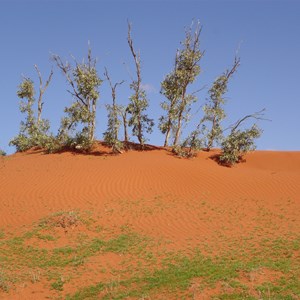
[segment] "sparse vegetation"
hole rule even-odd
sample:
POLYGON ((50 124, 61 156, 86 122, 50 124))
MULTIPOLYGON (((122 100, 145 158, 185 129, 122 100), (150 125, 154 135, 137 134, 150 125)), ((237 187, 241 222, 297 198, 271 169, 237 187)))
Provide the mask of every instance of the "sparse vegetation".
POLYGON ((34 147, 44 148, 49 142, 53 138, 48 133, 50 126, 49 120, 42 119, 43 99, 43 95, 52 79, 53 72, 51 72, 45 85, 43 86, 42 76, 36 64, 35 66, 39 79, 40 83, 39 92, 37 113, 37 117, 36 119, 33 106, 35 102, 35 92, 34 85, 33 81, 29 78, 25 77, 21 83, 18 88, 17 95, 21 99, 20 106, 20 112, 26 115, 25 121, 21 121, 20 131, 19 135, 10 141, 10 145, 15 146, 18 152, 22 152, 34 147))
MULTIPOLYGON (((230 165, 240 162, 245 153, 255 149, 255 139, 261 135, 262 131, 255 125, 249 129, 243 130, 235 128, 226 137, 221 123, 226 116, 224 108, 225 100, 224 95, 227 91, 229 79, 233 76, 240 64, 240 58, 235 56, 234 65, 215 80, 208 92, 209 98, 203 107, 204 116, 200 117, 200 121, 185 137, 181 139, 182 132, 192 115, 192 104, 198 100, 196 93, 200 91, 190 92, 191 88, 201 71, 200 62, 205 52, 200 50, 200 41, 201 27, 199 22, 192 24, 185 32, 185 37, 176 53, 173 69, 164 79, 161 83, 161 93, 166 99, 161 103, 161 107, 166 113, 159 118, 159 130, 165 135, 164 146, 168 146, 172 137, 172 152, 179 156, 188 158, 196 156, 198 151, 206 149, 208 152, 214 146, 221 146, 222 150, 219 160, 222 164, 230 165)), ((90 153, 95 140, 96 128, 96 114, 97 104, 100 96, 99 89, 103 81, 98 75, 97 60, 93 58, 91 48, 89 47, 86 61, 79 62, 72 56, 73 64, 63 60, 59 55, 52 55, 52 59, 63 74, 70 88, 68 91, 74 100, 72 104, 64 109, 66 115, 61 120, 61 125, 57 136, 49 135, 50 124, 48 120, 42 119, 43 100, 42 98, 52 78, 52 70, 44 85, 39 68, 35 65, 40 83, 36 117, 34 112, 35 94, 33 81, 29 78, 24 78, 19 87, 17 94, 21 98, 20 109, 27 117, 21 124, 20 134, 9 143, 16 147, 17 151, 25 151, 33 147, 42 148, 50 153, 58 151, 71 149, 90 153)), ((142 81, 140 52, 135 49, 133 42, 130 23, 128 22, 127 42, 134 61, 135 75, 129 74, 131 78, 130 88, 133 93, 127 106, 116 103, 116 90, 124 81, 113 83, 106 68, 104 75, 110 86, 112 99, 112 104, 107 104, 108 117, 107 128, 103 135, 105 144, 112 148, 112 153, 121 153, 123 149, 127 150, 130 146, 129 142, 128 127, 132 127, 132 135, 136 137, 141 149, 145 149, 146 133, 153 133, 154 120, 148 116, 149 102, 142 81), (119 133, 122 125, 124 136, 124 142, 120 141, 119 133)))
POLYGON ((98 75, 96 65, 97 60, 93 58, 91 49, 89 46, 87 58, 87 62, 83 61, 81 64, 74 59, 74 67, 68 62, 64 62, 59 55, 53 55, 52 58, 57 66, 62 72, 72 90, 68 90, 74 99, 74 101, 71 106, 64 109, 67 116, 62 119, 58 136, 58 140, 61 145, 80 150, 90 150, 95 138, 96 114, 97 102, 99 98, 99 88, 102 83, 102 81, 98 75), (80 123, 84 127, 73 136, 69 135, 71 131, 72 133, 80 123))
MULTIPOLYGON (((122 299, 160 296, 165 298, 182 297, 192 299, 198 294, 219 286, 212 295, 217 299, 255 299, 259 297, 263 299, 297 299, 300 295, 300 270, 297 255, 299 251, 300 240, 299 236, 253 240, 249 238, 228 240, 221 235, 216 239, 227 245, 229 249, 219 250, 218 255, 212 254, 203 254, 209 250, 204 245, 184 251, 166 251, 164 245, 161 240, 155 240, 136 234, 128 227, 121 227, 121 233, 108 238, 103 235, 103 231, 98 232, 96 227, 91 226, 86 233, 91 233, 91 237, 87 236, 73 237, 66 246, 45 248, 36 247, 32 241, 50 232, 57 238, 42 240, 46 243, 51 243, 60 238, 59 229, 71 228, 75 224, 91 224, 91 217, 80 212, 69 211, 56 213, 42 220, 33 226, 32 231, 27 231, 20 236, 4 236, 0 243, 0 259, 1 263, 0 278, 0 293, 7 293, 18 284, 25 283, 29 281, 33 284, 40 281, 59 297, 65 296, 65 284, 77 280, 77 276, 84 276, 89 269, 87 265, 97 257, 110 253, 118 254, 121 260, 118 268, 109 269, 115 279, 107 279, 89 286, 81 287, 72 295, 67 295, 66 299, 122 299), (255 280, 265 274, 265 279, 255 280), (269 272, 277 276, 268 276, 269 272)), ((96 271, 106 273, 104 268, 96 271)))
POLYGON ((221 145, 222 152, 218 160, 223 164, 230 166, 241 161, 243 156, 248 152, 255 150, 255 145, 254 140, 260 137, 261 131, 255 123, 250 129, 239 130, 239 127, 243 122, 250 118, 254 118, 258 120, 262 119, 264 110, 244 117, 235 123, 231 128, 230 134, 225 138, 221 145))

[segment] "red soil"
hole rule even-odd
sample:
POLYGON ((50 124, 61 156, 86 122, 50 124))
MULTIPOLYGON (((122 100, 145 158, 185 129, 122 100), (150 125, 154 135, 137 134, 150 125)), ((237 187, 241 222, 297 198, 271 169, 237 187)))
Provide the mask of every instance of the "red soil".
MULTIPOLYGON (((245 156, 246 162, 230 168, 220 166, 210 157, 217 152, 200 152, 195 159, 180 159, 163 149, 154 149, 147 151, 131 151, 117 156, 109 155, 107 149, 101 147, 90 155, 67 153, 45 155, 37 151, 13 155, 0 160, 0 228, 15 232, 55 212, 72 210, 91 211, 101 226, 117 229, 124 225, 129 226, 137 233, 170 241, 169 248, 175 250, 198 246, 204 243, 211 245, 215 251, 225 247, 224 239, 238 239, 251 234, 255 236, 288 236, 300 233, 300 152, 284 152, 256 151, 245 156), (221 234, 224 238, 217 240, 221 234)), ((114 258, 108 254, 107 259, 114 258)))

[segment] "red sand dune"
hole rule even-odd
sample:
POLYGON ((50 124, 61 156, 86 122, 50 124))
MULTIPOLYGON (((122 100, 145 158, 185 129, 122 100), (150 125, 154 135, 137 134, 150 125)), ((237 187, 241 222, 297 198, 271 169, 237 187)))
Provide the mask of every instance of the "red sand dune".
POLYGON ((102 148, 91 155, 68 153, 46 155, 38 151, 13 155, 0 160, 0 228, 8 228, 15 231, 57 211, 78 209, 92 211, 102 225, 118 228, 123 225, 129 225, 136 232, 157 238, 161 237, 170 241, 172 249, 184 249, 189 245, 195 246, 202 242, 211 243, 217 248, 216 233, 220 232, 229 237, 238 238, 255 231, 257 224, 265 229, 263 234, 272 236, 299 233, 300 223, 300 152, 256 151, 245 156, 246 161, 231 168, 222 167, 209 157, 215 153, 200 152, 195 159, 180 159, 163 149, 156 149, 149 151, 130 151, 118 156, 108 155, 108 150, 102 148), (271 217, 278 226, 270 228, 267 216, 271 217))
POLYGON ((159 234, 183 243, 185 239, 207 234, 226 221, 222 218, 216 218, 215 222, 207 227, 205 220, 200 220, 194 207, 199 206, 203 201, 226 211, 236 208, 245 214, 245 227, 260 205, 271 211, 280 213, 280 207, 284 207, 287 213, 296 218, 295 230, 300 228, 300 152, 283 152, 257 151, 246 156, 246 162, 230 168, 220 166, 210 158, 213 153, 201 152, 195 159, 179 159, 166 150, 159 149, 150 151, 130 151, 119 156, 104 155, 86 155, 67 153, 46 155, 37 151, 23 154, 15 154, 0 161, 0 226, 16 228, 33 222, 53 212, 78 209, 90 210, 102 216, 103 221, 120 225, 128 222, 139 231, 155 235, 159 234), (147 216, 131 216, 126 211, 126 206, 134 206, 138 209, 152 208, 154 213, 147 216), (115 209, 106 219, 108 209, 115 209), (291 205, 285 205, 289 198, 291 205))

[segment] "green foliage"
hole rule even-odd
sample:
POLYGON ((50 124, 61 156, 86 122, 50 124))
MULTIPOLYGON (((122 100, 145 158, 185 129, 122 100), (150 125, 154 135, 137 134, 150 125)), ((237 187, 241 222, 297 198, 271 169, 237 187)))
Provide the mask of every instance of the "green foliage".
POLYGON ((173 146, 172 151, 178 156, 188 158, 195 157, 198 151, 202 149, 204 146, 204 142, 203 133, 204 127, 200 128, 199 124, 196 129, 190 133, 186 139, 179 145, 173 146))
POLYGON ((9 144, 15 146, 18 152, 22 152, 34 147, 44 148, 51 138, 48 133, 50 125, 48 120, 42 119, 38 122, 35 116, 33 106, 35 102, 34 94, 35 94, 33 81, 28 78, 24 78, 18 89, 17 94, 21 99, 20 104, 20 112, 26 115, 25 120, 21 122, 20 131, 19 135, 12 139, 9 144))
POLYGON ((191 104, 197 101, 197 98, 192 94, 187 93, 188 86, 192 84, 200 73, 200 69, 199 62, 203 55, 200 49, 200 45, 199 38, 201 30, 198 23, 194 32, 192 32, 192 27, 187 30, 185 39, 182 43, 182 49, 178 50, 176 56, 174 70, 169 74, 165 78, 161 85, 161 93, 165 96, 167 100, 161 103, 161 107, 166 111, 166 115, 160 117, 159 127, 162 133, 166 134, 165 145, 167 147, 170 133, 174 131, 174 139, 173 146, 177 146, 179 141, 181 130, 183 123, 189 121, 189 113, 191 108, 191 104))
MULTIPOLYGON (((112 105, 106 105, 108 112, 108 124, 106 132, 104 134, 104 140, 112 149, 113 153, 120 152, 123 148, 123 144, 118 137, 121 124, 121 119, 123 119, 124 127, 127 126, 126 121, 126 115, 124 107, 116 104, 116 90, 117 86, 122 84, 125 81, 118 82, 113 85, 108 73, 106 67, 104 75, 105 75, 109 83, 111 88, 112 100, 112 105)), ((126 133, 125 135, 125 141, 127 138, 126 133)))
POLYGON ((130 102, 127 108, 127 112, 131 115, 129 119, 128 124, 132 129, 132 134, 137 137, 141 145, 145 144, 146 139, 144 134, 146 130, 147 133, 152 133, 153 129, 154 123, 153 119, 149 118, 145 112, 149 105, 148 101, 146 97, 146 92, 140 87, 138 87, 138 84, 135 80, 129 87, 135 92, 130 98, 130 102))
POLYGON ((0 156, 6 156, 6 152, 4 150, 0 149, 0 156))
POLYGON ((130 102, 127 108, 127 112, 131 115, 129 119, 128 124, 132 129, 133 136, 137 137, 141 146, 143 146, 146 140, 145 135, 145 131, 150 134, 154 125, 154 121, 145 113, 149 105, 145 90, 142 88, 141 79, 141 68, 140 55, 136 53, 133 46, 133 42, 131 36, 131 26, 128 22, 128 38, 127 40, 133 57, 135 62, 137 79, 132 81, 130 85, 130 89, 133 90, 133 95, 129 98, 130 102))
POLYGON ((261 137, 261 130, 254 124, 250 129, 242 130, 232 130, 231 132, 222 143, 221 146, 222 150, 222 154, 220 155, 219 160, 222 164, 228 165, 230 166, 242 160, 243 155, 250 151, 252 151, 256 148, 254 143, 254 139, 261 137))
POLYGON ((65 64, 58 55, 54 55, 53 59, 64 75, 72 89, 69 93, 74 97, 74 102, 68 107, 64 109, 66 116, 62 118, 60 127, 57 139, 62 148, 67 147, 86 150, 90 149, 94 141, 96 116, 96 112, 97 102, 99 98, 99 88, 102 83, 102 81, 98 75, 96 68, 96 60, 92 58, 91 49, 89 48, 88 53, 87 62, 79 63, 75 60, 75 66, 73 66, 67 62, 65 64), (82 130, 76 131, 79 126, 82 130))
POLYGON ((63 291, 64 280, 63 282, 61 278, 60 278, 58 279, 54 282, 51 284, 51 288, 59 291, 63 291))
POLYGON ((121 108, 117 105, 106 105, 106 107, 108 111, 108 124, 106 132, 102 135, 104 135, 104 141, 111 147, 113 152, 120 152, 123 148, 123 144, 118 138, 118 134, 120 129, 121 123, 120 116, 121 112, 121 108))
POLYGON ((216 79, 213 84, 209 91, 209 101, 204 105, 203 110, 205 115, 201 121, 202 124, 207 122, 211 123, 211 127, 208 131, 206 135, 206 144, 207 150, 210 150, 214 143, 220 144, 223 138, 223 130, 221 124, 222 121, 226 116, 223 106, 225 103, 224 95, 227 91, 228 82, 231 76, 235 73, 240 62, 239 58, 235 58, 234 64, 231 70, 228 70, 216 79))

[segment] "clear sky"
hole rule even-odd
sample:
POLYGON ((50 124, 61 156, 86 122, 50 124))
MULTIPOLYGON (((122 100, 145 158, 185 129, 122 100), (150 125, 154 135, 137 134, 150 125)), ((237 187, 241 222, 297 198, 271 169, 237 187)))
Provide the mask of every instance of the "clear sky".
MULTIPOLYGON (((127 18, 132 22, 132 35, 136 49, 140 50, 142 62, 142 79, 150 102, 149 115, 156 120, 155 130, 147 142, 158 145, 163 145, 163 137, 157 127, 158 119, 162 112, 160 104, 164 99, 160 92, 160 83, 166 74, 171 71, 176 50, 184 38, 185 27, 190 25, 193 19, 200 20, 203 27, 201 35, 201 48, 206 52, 200 64, 202 71, 197 81, 191 88, 190 92, 205 87, 198 95, 200 101, 194 106, 191 124, 184 129, 189 132, 193 126, 202 116, 200 107, 205 103, 208 90, 214 79, 233 63, 235 52, 238 47, 242 65, 230 82, 226 108, 228 118, 224 124, 231 124, 243 115, 267 108, 266 116, 273 122, 259 122, 264 131, 262 136, 257 142, 258 149, 287 150, 300 150, 300 57, 300 1, 248 1, 244 0, 234 1, 149 0, 131 1, 126 0, 98 1, 68 1, 60 0, 54 1, 0 0, 0 91, 0 147, 9 153, 14 152, 14 148, 8 146, 9 140, 18 134, 19 124, 23 116, 19 112, 16 92, 23 75, 31 77, 38 85, 37 77, 33 65, 37 63, 45 79, 49 73, 53 64, 49 58, 51 53, 56 53, 69 60, 72 53, 79 61, 86 55, 89 39, 94 54, 98 59, 98 71, 103 79, 104 65, 108 68, 113 81, 127 80, 117 92, 117 101, 124 104, 128 103, 130 78, 128 68, 134 73, 134 66, 127 42, 127 18)), ((54 78, 44 96, 44 118, 50 119, 52 132, 56 134, 63 112, 63 108, 71 103, 71 96, 65 91, 68 87, 60 71, 54 66, 54 78)), ((101 140, 107 124, 105 105, 111 102, 109 83, 105 82, 101 86, 99 104, 97 112, 97 138, 101 140)))

